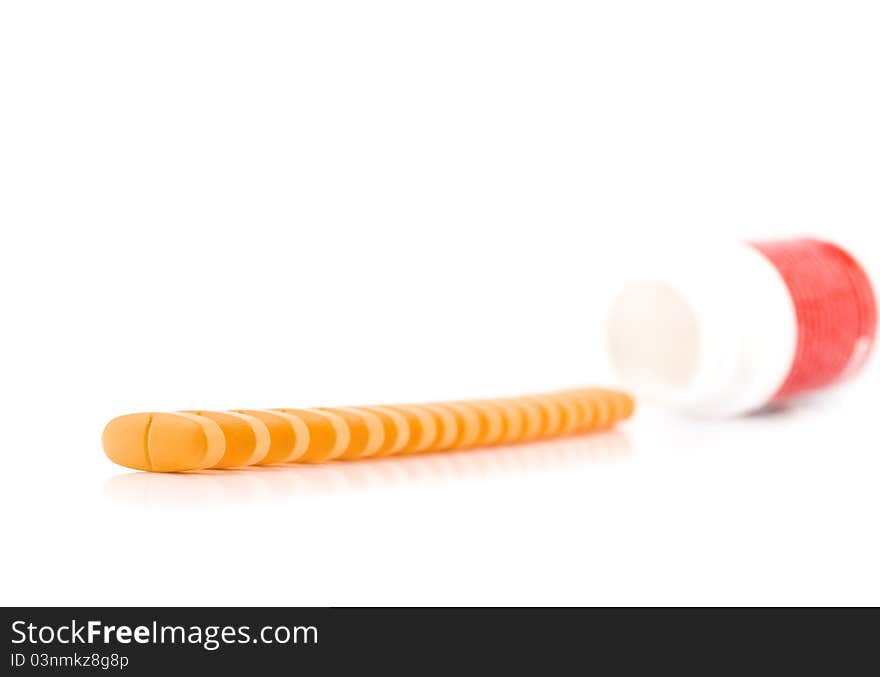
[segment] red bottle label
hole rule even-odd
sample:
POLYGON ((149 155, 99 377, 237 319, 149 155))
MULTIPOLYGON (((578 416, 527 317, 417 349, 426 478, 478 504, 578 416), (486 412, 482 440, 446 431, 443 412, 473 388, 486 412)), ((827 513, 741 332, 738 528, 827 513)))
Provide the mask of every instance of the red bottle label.
POLYGON ((844 378, 863 366, 873 345, 877 322, 877 304, 868 276, 855 259, 844 250, 833 244, 811 238, 750 243, 768 258, 784 279, 793 300, 797 321, 797 343, 795 356, 788 376, 773 398, 775 402, 803 392, 820 389, 844 378))

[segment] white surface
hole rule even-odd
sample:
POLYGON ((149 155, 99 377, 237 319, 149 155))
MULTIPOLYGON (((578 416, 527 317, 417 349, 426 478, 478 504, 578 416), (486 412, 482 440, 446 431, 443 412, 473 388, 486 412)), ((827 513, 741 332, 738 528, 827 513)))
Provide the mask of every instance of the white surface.
POLYGON ((741 415, 758 411, 773 399, 790 372, 799 339, 794 301, 781 274, 764 255, 745 242, 704 243, 691 241, 685 252, 681 247, 655 252, 656 268, 627 285, 610 306, 607 329, 609 358, 623 384, 639 397, 680 412, 709 417, 741 415))
POLYGON ((695 236, 744 238, 807 233, 836 239, 856 252, 876 275, 880 261, 880 89, 880 8, 870 2, 609 3, 176 3, 3 3, 0 8, 0 272, 3 323, 0 374, 2 430, 0 602, 21 604, 798 603, 879 603, 877 362, 849 388, 779 415, 699 425, 644 409, 620 437, 567 442, 549 447, 357 465, 249 471, 226 475, 157 477, 127 473, 104 459, 98 442, 105 421, 127 411, 350 404, 505 394, 608 380, 601 319, 614 286, 639 268, 658 242, 687 244, 695 236))

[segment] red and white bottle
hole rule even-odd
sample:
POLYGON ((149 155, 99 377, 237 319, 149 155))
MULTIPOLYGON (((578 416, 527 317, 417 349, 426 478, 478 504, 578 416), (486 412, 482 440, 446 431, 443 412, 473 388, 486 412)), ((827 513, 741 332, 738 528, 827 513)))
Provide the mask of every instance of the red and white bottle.
POLYGON ((790 239, 725 245, 684 252, 676 261, 664 260, 660 270, 624 290, 612 304, 608 324, 610 356, 623 382, 638 395, 686 412, 701 415, 734 415, 748 412, 841 382, 864 367, 876 335, 877 305, 868 275, 855 259, 838 245, 814 239, 790 239))

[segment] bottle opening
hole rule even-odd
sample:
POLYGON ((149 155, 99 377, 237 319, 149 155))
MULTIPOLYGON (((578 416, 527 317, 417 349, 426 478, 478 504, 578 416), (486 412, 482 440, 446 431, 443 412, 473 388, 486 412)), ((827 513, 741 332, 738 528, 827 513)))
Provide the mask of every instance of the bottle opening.
POLYGON ((667 401, 678 399, 693 381, 698 369, 700 332, 697 317, 688 299, 680 292, 668 284, 657 282, 644 282, 628 287, 613 303, 609 317, 608 331, 610 357, 619 374, 633 390, 648 397, 667 401))

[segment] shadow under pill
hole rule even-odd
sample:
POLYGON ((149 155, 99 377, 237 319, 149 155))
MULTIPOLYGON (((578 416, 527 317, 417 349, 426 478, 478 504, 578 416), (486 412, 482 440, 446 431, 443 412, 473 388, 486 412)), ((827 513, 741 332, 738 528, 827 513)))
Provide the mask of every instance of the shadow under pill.
POLYGON ((618 429, 606 432, 507 447, 431 453, 349 462, 340 461, 317 465, 293 464, 173 473, 129 472, 111 477, 104 485, 103 496, 115 503, 144 508, 198 508, 256 503, 301 497, 329 495, 361 491, 380 491, 424 483, 525 476, 552 470, 626 456, 632 452, 628 437, 618 429))

